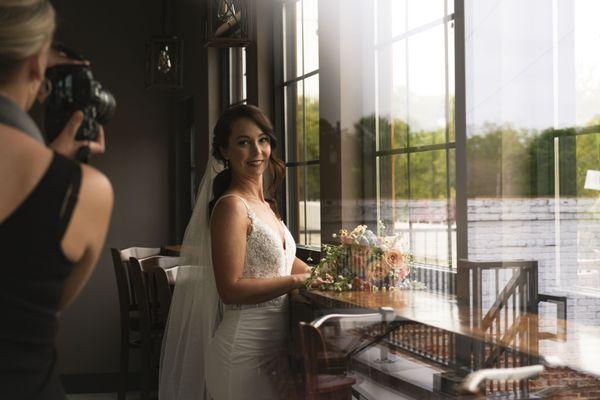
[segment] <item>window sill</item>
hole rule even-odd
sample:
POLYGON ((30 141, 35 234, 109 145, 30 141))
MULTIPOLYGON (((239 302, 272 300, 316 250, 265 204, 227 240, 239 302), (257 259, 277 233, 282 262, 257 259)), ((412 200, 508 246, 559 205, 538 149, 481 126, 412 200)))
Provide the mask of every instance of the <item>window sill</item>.
POLYGON ((321 256, 321 252, 320 248, 315 246, 297 245, 297 249, 296 254, 298 258, 305 262, 309 264, 315 264, 319 262, 321 256), (307 261, 310 257, 311 260, 307 261))

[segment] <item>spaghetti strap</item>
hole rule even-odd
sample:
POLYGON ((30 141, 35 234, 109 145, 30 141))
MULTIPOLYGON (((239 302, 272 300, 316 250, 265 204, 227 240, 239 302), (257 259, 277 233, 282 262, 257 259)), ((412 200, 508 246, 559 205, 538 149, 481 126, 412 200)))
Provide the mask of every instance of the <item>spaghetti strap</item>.
POLYGON ((226 197, 235 197, 241 200, 244 205, 246 208, 249 217, 253 220, 253 212, 251 208, 243 197, 239 196, 240 195, 229 193, 231 194, 225 194, 220 197, 215 203, 213 207, 213 211, 214 210, 220 201, 226 197))

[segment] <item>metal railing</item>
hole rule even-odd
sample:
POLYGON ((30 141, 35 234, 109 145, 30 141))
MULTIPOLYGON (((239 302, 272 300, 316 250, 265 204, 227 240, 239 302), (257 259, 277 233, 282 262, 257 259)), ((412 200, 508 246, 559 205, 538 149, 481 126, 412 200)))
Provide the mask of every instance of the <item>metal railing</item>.
POLYGON ((413 276, 410 277, 426 284, 428 290, 448 295, 452 295, 456 294, 456 270, 451 268, 423 264, 417 263, 413 263, 413 276))
MULTIPOLYGON (((472 371, 484 368, 512 368, 538 364, 538 358, 532 354, 538 354, 537 298, 538 292, 537 284, 538 274, 536 261, 476 262, 461 260, 458 266, 469 270, 470 285, 471 319, 473 328, 484 336, 484 340, 473 341, 472 352, 472 371), (493 291, 485 293, 484 287, 494 287, 493 291)), ((491 380, 486 382, 485 390, 487 394, 504 393, 509 392, 516 396, 528 396, 528 379, 521 380, 495 381, 491 380)))
MULTIPOLYGON (((455 346, 455 334, 444 330, 416 322, 408 321, 399 325, 392 331, 388 335, 381 343, 393 350, 399 350, 407 352, 414 356, 447 367, 456 367, 455 346)), ((384 327, 379 323, 368 328, 364 333, 369 336, 379 336, 383 331, 384 327)))

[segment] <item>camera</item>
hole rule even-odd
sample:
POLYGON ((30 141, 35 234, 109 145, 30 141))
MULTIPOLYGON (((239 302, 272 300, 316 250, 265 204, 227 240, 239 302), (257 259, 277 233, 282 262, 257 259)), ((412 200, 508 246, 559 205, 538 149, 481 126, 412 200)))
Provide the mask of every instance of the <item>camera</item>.
MULTIPOLYGON (((83 122, 74 139, 83 141, 88 140, 92 141, 96 139, 98 134, 100 125, 105 125, 113 117, 116 106, 116 100, 110 92, 103 88, 99 81, 95 81, 90 66, 83 64, 63 64, 46 69, 46 76, 52 84, 52 89, 46 101, 44 121, 47 140, 51 142, 62 130, 74 113, 79 110, 83 112, 84 116, 83 122)), ((78 60, 83 60, 82 56, 68 49, 60 48, 68 57, 78 60)))

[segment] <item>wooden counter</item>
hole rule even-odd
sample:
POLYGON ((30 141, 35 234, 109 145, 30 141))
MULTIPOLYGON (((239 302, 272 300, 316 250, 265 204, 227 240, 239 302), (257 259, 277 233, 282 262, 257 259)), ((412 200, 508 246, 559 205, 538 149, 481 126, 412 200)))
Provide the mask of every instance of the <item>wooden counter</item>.
POLYGON ((568 367, 577 371, 588 373, 600 378, 600 327, 570 321, 566 322, 567 336, 565 341, 559 341, 539 338, 537 330, 538 315, 525 315, 520 322, 526 326, 535 327, 536 332, 532 332, 534 340, 528 346, 520 340, 519 348, 515 349, 514 341, 504 340, 511 335, 500 335, 500 337, 493 337, 480 331, 470 319, 471 311, 468 305, 459 305, 455 297, 422 290, 398 290, 391 292, 369 292, 363 291, 335 292, 311 290, 301 293, 323 310, 335 308, 338 313, 340 308, 353 308, 375 310, 382 306, 392 307, 398 320, 410 321, 457 335, 463 338, 472 339, 487 344, 491 343, 516 350, 534 357, 540 357, 547 365, 568 367))

